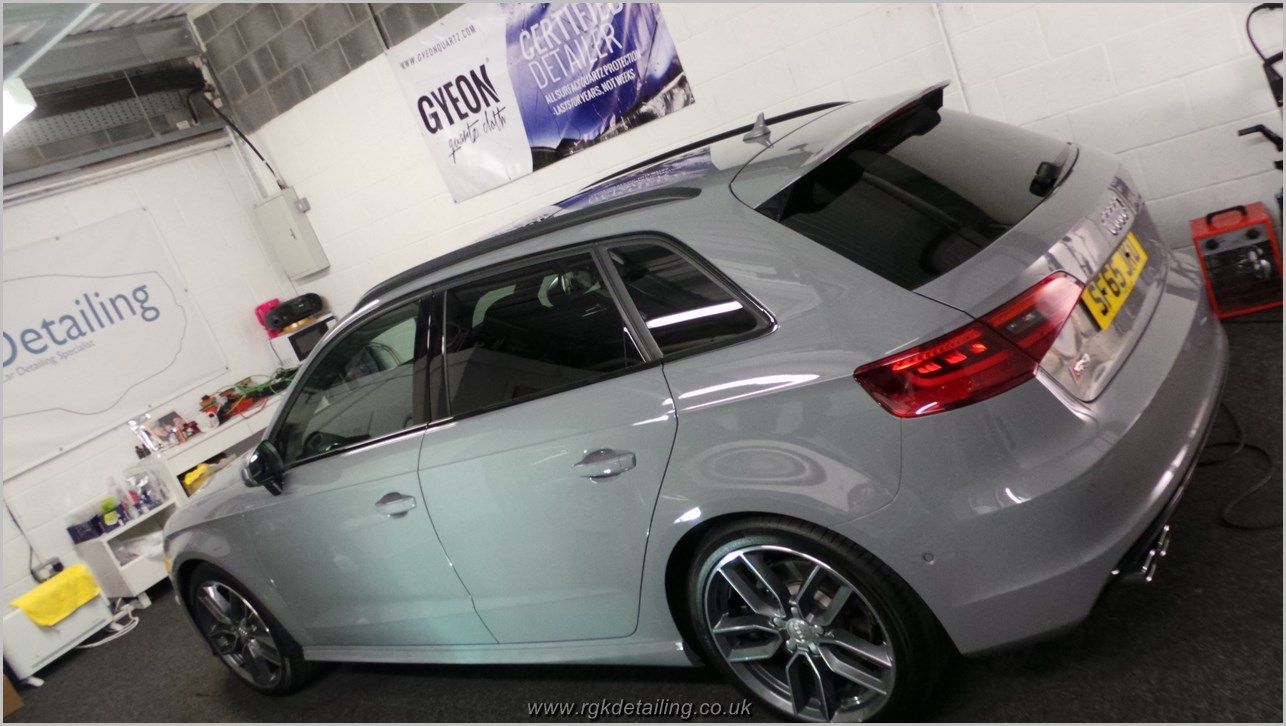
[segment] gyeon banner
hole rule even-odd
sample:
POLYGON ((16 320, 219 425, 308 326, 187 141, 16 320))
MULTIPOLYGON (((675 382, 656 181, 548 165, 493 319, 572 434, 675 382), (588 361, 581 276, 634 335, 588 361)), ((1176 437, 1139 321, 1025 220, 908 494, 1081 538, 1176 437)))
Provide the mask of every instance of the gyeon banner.
POLYGON ((461 201, 519 178, 599 142, 694 103, 692 92, 657 3, 519 3, 465 5, 388 51, 388 58, 454 200, 461 201))

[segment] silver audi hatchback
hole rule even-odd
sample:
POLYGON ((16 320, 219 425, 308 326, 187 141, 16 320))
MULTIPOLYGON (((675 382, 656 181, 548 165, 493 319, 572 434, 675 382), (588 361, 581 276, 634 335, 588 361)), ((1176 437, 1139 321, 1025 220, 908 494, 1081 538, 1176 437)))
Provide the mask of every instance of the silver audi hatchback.
POLYGON ((951 653, 974 654, 1054 634, 1080 622, 1113 579, 1150 579, 1171 538, 1167 521, 1189 478, 1219 399, 1228 356, 1224 334, 1208 309, 1194 258, 1162 241, 1120 163, 1106 154, 942 107, 942 85, 909 95, 802 109, 688 145, 612 176, 510 230, 409 270, 371 290, 302 365, 257 449, 198 493, 168 523, 165 542, 175 592, 216 655, 252 688, 279 695, 300 687, 314 662, 709 664, 782 717, 841 721, 904 717, 924 700, 951 653))

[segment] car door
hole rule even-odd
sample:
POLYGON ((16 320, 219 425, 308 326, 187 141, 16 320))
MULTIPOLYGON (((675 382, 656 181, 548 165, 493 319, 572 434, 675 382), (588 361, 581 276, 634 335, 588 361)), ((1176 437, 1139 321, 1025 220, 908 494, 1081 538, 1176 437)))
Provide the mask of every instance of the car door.
POLYGON ((467 593, 438 542, 419 490, 417 462, 425 424, 432 417, 426 386, 432 355, 441 345, 431 345, 426 300, 416 299, 369 316, 329 343, 305 366, 271 435, 287 467, 281 494, 246 516, 261 564, 314 645, 357 646, 494 643, 475 613, 467 593))
POLYGON ((420 484, 442 542, 490 632, 501 642, 538 642, 627 636, 636 628, 644 553, 652 513, 676 433, 670 397, 660 366, 646 358, 590 250, 583 248, 450 284, 444 292, 446 398, 451 418, 428 428, 420 458, 420 484))

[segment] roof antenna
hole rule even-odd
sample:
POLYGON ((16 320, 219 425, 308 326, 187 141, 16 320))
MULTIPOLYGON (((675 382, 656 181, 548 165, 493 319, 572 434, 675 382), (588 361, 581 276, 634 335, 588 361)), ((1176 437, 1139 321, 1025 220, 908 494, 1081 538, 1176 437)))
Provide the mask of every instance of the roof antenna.
POLYGON ((760 112, 757 117, 751 130, 746 133, 743 137, 743 141, 748 143, 753 142, 760 142, 768 146, 771 132, 766 122, 764 113, 760 112))

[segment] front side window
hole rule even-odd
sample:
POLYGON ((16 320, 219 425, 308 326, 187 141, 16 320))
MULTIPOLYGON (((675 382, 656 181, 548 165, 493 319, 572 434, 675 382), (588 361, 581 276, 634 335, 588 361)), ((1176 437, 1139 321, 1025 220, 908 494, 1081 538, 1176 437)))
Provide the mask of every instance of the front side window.
POLYGON ((302 381, 277 437, 279 447, 287 464, 408 428, 427 421, 424 365, 428 354, 426 327, 421 314, 421 303, 417 301, 382 313, 363 323, 327 349, 302 381))
POLYGON ((760 321, 746 306, 709 276, 669 248, 652 242, 614 246, 607 252, 652 336, 663 353, 668 355, 727 340, 753 331, 760 321))
POLYGON ((585 253, 536 264, 454 287, 445 294, 444 327, 447 388, 451 415, 458 416, 539 394, 586 383, 642 362, 642 358, 591 256, 585 253))

